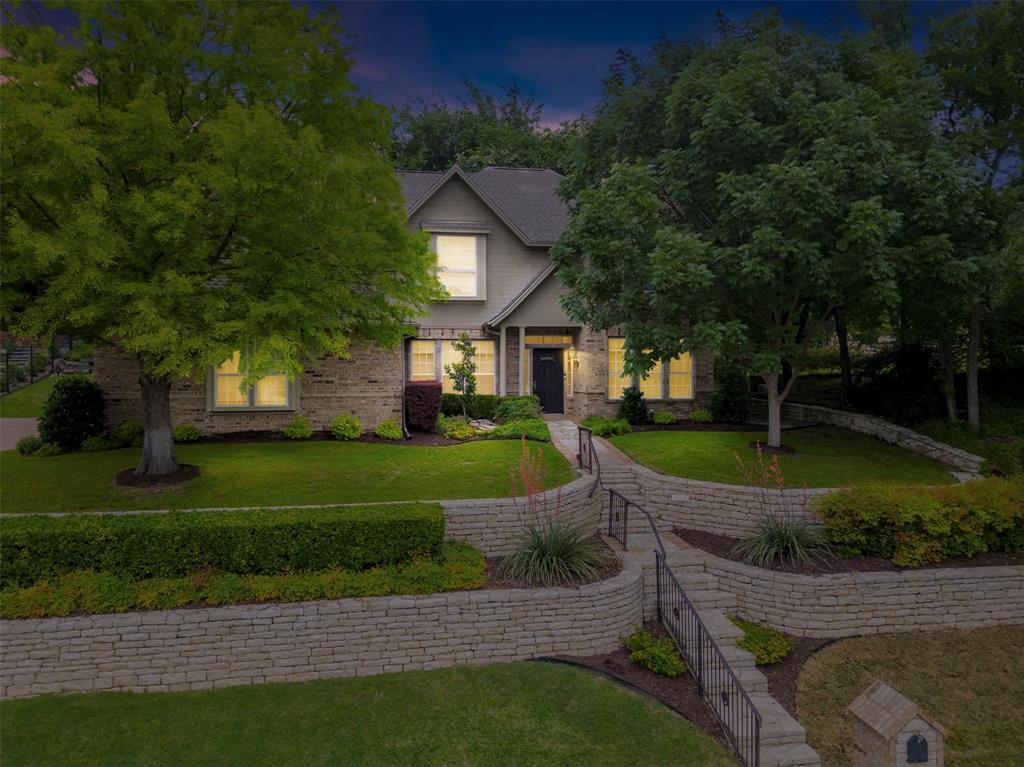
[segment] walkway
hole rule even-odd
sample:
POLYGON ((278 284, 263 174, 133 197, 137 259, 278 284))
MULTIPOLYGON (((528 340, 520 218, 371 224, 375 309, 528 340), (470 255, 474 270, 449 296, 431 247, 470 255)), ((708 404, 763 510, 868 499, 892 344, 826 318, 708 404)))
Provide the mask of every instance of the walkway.
POLYGON ((14 449, 18 441, 24 437, 37 435, 37 418, 0 418, 0 450, 9 450, 14 449))
MULTIPOLYGON (((547 421, 554 446, 567 458, 574 467, 578 466, 578 425, 572 421, 567 419, 547 421)), ((610 466, 630 465, 634 463, 630 458, 602 438, 594 437, 593 442, 602 470, 610 466)))

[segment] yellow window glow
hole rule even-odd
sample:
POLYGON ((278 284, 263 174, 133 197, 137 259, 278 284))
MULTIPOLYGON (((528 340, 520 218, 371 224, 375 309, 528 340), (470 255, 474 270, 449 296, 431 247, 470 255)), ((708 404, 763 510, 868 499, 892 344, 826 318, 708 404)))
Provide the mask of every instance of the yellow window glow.
MULTIPOLYGON (((476 352, 474 359, 476 366, 475 376, 477 385, 476 390, 478 394, 495 394, 495 342, 487 340, 472 341, 476 352)), ((450 365, 460 360, 460 356, 455 350, 454 341, 448 341, 443 344, 442 363, 445 368, 450 365)), ((443 377, 443 392, 456 394, 452 377, 445 371, 443 377)))
POLYGON ((659 360, 650 370, 645 378, 639 380, 639 387, 646 399, 660 399, 662 396, 662 362, 659 360))
POLYGON ((215 372, 215 403, 217 407, 244 407, 248 405, 248 394, 246 389, 240 388, 242 377, 238 372, 240 353, 236 351, 231 358, 218 366, 215 372))
POLYGON ((438 269, 438 279, 452 297, 474 297, 478 295, 477 276, 477 239, 475 235, 436 235, 436 246, 438 269))
POLYGON ((618 399, 622 397, 624 389, 631 385, 631 378, 623 373, 624 365, 625 342, 624 338, 608 338, 608 347, 607 395, 609 399, 618 399))
POLYGON ((288 383, 287 376, 282 374, 267 375, 257 382, 254 388, 255 406, 260 407, 285 407, 288 403, 288 383))
POLYGON ((669 397, 675 399, 693 399, 693 367, 692 358, 689 353, 684 353, 669 362, 669 397))
POLYGON ((435 345, 433 340, 413 340, 410 347, 410 380, 416 381, 423 380, 435 380, 435 345))

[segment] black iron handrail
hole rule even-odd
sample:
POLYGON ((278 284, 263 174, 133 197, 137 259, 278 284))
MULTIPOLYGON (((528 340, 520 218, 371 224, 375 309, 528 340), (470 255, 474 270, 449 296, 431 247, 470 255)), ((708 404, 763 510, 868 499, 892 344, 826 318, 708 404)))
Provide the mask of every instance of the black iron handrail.
POLYGON ((590 428, 579 426, 578 431, 578 452, 577 456, 579 468, 587 471, 591 474, 596 476, 597 480, 592 487, 589 495, 592 496, 601 485, 601 470, 600 461, 593 443, 593 436, 590 428))
POLYGON ((608 535, 619 541, 624 550, 628 549, 627 542, 628 520, 629 501, 619 493, 609 487, 608 535))

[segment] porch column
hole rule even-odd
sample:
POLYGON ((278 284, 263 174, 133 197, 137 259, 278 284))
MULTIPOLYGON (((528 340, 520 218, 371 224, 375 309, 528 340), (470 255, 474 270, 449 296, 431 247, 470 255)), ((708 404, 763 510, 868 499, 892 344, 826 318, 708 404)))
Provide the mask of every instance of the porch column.
POLYGON ((519 356, 518 360, 519 372, 519 394, 523 395, 530 394, 525 380, 525 356, 526 352, 525 341, 526 328, 520 325, 518 338, 519 346, 519 356))
POLYGON ((507 394, 507 379, 506 346, 506 326, 502 325, 499 332, 498 355, 499 393, 502 397, 507 394))

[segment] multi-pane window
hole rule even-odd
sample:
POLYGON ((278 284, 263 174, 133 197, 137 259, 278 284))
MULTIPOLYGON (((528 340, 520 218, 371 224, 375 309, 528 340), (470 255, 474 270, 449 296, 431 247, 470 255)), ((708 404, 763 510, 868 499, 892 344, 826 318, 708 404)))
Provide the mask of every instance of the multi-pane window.
POLYGON ((413 340, 410 345, 410 366, 409 381, 436 380, 435 361, 435 343, 431 340, 413 340))
POLYGON ((446 235, 440 234, 435 237, 438 268, 438 278, 452 298, 472 298, 478 296, 478 276, 477 235, 446 235))
POLYGON ((625 343, 625 338, 608 338, 608 360, 607 387, 609 399, 618 399, 622 397, 624 389, 632 385, 631 377, 624 373, 625 343))
POLYGON ((693 399, 693 369, 692 358, 689 353, 683 353, 669 362, 669 398, 674 399, 693 399))
POLYGON ((242 386, 243 377, 239 371, 240 352, 235 352, 230 359, 215 368, 213 379, 213 403, 216 408, 285 408, 289 406, 289 383, 286 375, 282 373, 270 374, 261 379, 253 386, 242 386))
POLYGON ((646 376, 638 381, 638 386, 646 399, 662 399, 662 364, 660 360, 648 371, 646 376))
MULTIPOLYGON (((475 376, 477 394, 495 395, 495 342, 488 340, 476 340, 472 342, 475 349, 474 361, 476 366, 475 376)), ((442 348, 442 364, 444 368, 461 360, 461 355, 455 350, 454 341, 444 341, 442 348)), ((447 393, 455 393, 452 377, 445 371, 443 377, 443 391, 447 393)))

